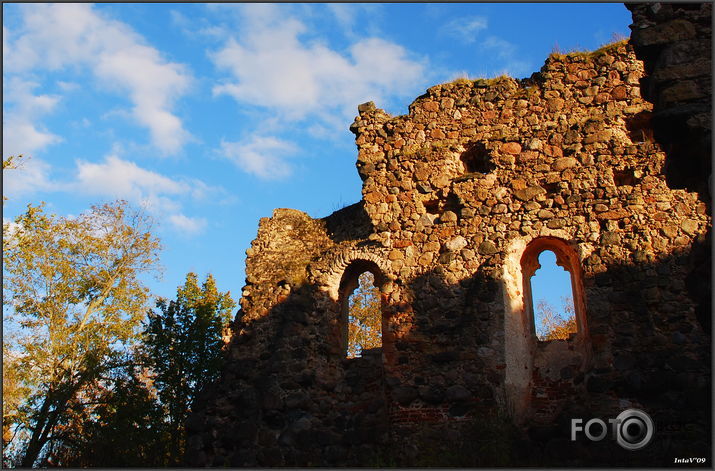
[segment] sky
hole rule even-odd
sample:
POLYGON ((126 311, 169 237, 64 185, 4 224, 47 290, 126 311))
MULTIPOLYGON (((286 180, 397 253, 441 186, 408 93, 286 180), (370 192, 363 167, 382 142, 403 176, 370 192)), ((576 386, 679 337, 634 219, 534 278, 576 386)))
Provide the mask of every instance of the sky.
MULTIPOLYGON (((360 199, 361 182, 355 168, 357 152, 350 126, 360 104, 370 100, 393 115, 407 114, 408 105, 429 87, 461 77, 476 78, 505 74, 524 79, 540 69, 549 53, 591 50, 629 35, 630 14, 622 3, 562 4, 348 4, 143 4, 3 4, 3 157, 21 154, 26 157, 21 169, 3 172, 3 220, 13 220, 30 203, 46 202, 47 211, 64 216, 78 215, 93 205, 122 198, 147 211, 157 222, 155 232, 162 242, 162 279, 146 279, 154 295, 172 298, 190 270, 200 275, 213 274, 220 289, 238 299, 245 282, 245 252, 256 234, 259 218, 270 216, 276 207, 301 209, 313 217, 323 217, 360 199)), ((556 300, 563 294, 555 291, 546 294, 556 300)))

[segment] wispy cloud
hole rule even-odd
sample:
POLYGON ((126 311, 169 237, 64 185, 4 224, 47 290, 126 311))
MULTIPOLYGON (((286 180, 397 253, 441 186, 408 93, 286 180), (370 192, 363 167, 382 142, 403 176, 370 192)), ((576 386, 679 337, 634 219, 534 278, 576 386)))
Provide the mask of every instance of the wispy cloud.
POLYGON ((284 178, 292 174, 292 166, 284 159, 297 151, 295 144, 273 137, 253 136, 243 141, 233 142, 222 141, 220 153, 246 172, 257 176, 262 179, 273 180, 284 178))
POLYGON ((518 58, 517 53, 517 49, 515 45, 501 38, 492 35, 486 38, 480 45, 485 51, 495 55, 505 63, 499 73, 506 73, 513 76, 518 76, 528 72, 528 63, 518 58))
POLYGON ((488 25, 488 21, 486 17, 478 16, 469 16, 465 17, 457 18, 445 24, 441 30, 442 33, 468 43, 474 43, 477 39, 479 32, 487 29, 488 25))
POLYGON ((17 169, 3 170, 3 195, 12 199, 42 191, 52 190, 56 189, 56 184, 51 181, 50 176, 51 166, 44 161, 38 158, 27 158, 22 160, 17 169))
POLYGON ((367 38, 354 43, 346 54, 342 54, 319 42, 303 43, 300 38, 307 28, 296 19, 280 19, 263 29, 257 29, 242 43, 230 37, 223 48, 211 54, 214 63, 221 69, 230 72, 232 76, 222 84, 214 87, 214 94, 227 94, 239 102, 274 109, 286 120, 299 120, 310 115, 327 115, 338 112, 343 118, 354 114, 356 105, 367 100, 381 101, 387 96, 401 95, 403 90, 413 88, 423 80, 425 68, 422 62, 411 59, 403 47, 379 38, 367 38))
MULTIPOLYGON (((328 38, 320 37, 310 25, 316 18, 309 8, 303 17, 295 12, 304 10, 268 4, 246 4, 229 7, 222 5, 211 6, 212 11, 220 11, 240 26, 225 38, 221 47, 209 52, 209 57, 224 75, 213 88, 214 95, 229 95, 241 106, 248 106, 265 113, 266 119, 289 130, 310 121, 310 130, 345 129, 355 115, 357 104, 372 100, 385 109, 398 97, 410 97, 425 84, 429 73, 426 59, 416 57, 400 45, 376 36, 360 38, 346 33, 347 47, 339 49, 328 44, 328 38)), ((266 127, 262 124, 256 137, 239 141, 224 139, 218 152, 232 160, 244 171, 265 179, 283 178, 291 174, 291 167, 284 157, 301 150, 285 138, 288 132, 268 131, 273 137, 266 137, 266 127)), ((332 6, 320 13, 333 15, 348 30, 356 23, 356 9, 332 6)))
POLYGON ((328 3, 323 5, 325 6, 338 24, 342 33, 348 38, 354 40, 359 36, 355 29, 366 29, 370 31, 376 32, 375 23, 375 18, 380 19, 382 15, 382 5, 374 3, 328 3), (370 21, 362 21, 361 15, 365 15, 370 18, 370 21))
POLYGON ((182 232, 188 235, 193 235, 201 233, 205 229, 207 222, 205 218, 191 218, 181 214, 174 214, 169 217, 169 222, 182 232))
POLYGON ((13 77, 6 82, 3 92, 5 103, 8 107, 7 112, 3 113, 3 156, 23 154, 30 155, 50 145, 61 141, 61 137, 48 131, 37 122, 41 117, 50 113, 60 100, 60 96, 44 94, 36 95, 32 92, 38 87, 37 83, 13 77))
POLYGON ((76 66, 88 67, 101 84, 127 94, 133 105, 132 114, 135 120, 149 130, 153 144, 166 154, 179 152, 190 136, 183 126, 181 121, 172 111, 173 103, 186 92, 191 81, 190 74, 183 65, 164 60, 158 50, 148 45, 142 37, 124 23, 104 17, 88 4, 28 4, 21 7, 23 22, 21 29, 11 34, 3 31, 4 68, 6 73, 20 75, 41 69, 55 70, 76 66))
POLYGON ((221 192, 220 188, 211 187, 198 180, 182 178, 173 178, 145 169, 130 161, 124 160, 115 155, 108 155, 102 163, 77 161, 77 177, 74 182, 65 185, 65 189, 92 195, 124 199, 143 206, 150 212, 167 220, 182 233, 195 234, 200 233, 206 225, 206 219, 186 216, 183 212, 181 200, 188 197, 197 198, 205 198, 209 195, 221 192))

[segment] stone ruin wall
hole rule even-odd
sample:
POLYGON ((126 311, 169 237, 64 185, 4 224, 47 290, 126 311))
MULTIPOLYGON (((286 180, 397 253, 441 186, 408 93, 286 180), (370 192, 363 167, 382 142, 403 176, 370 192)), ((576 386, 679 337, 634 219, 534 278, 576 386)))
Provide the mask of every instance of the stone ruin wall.
MULTIPOLYGON (((380 449, 392 448, 408 458, 427 423, 439 434, 431 440, 446 446, 460 437, 460 425, 506 416, 529 433, 529 446, 575 450, 582 460, 592 451, 576 443, 563 448, 564 431, 548 427, 572 417, 614 417, 628 406, 644 408, 658 424, 688 421, 709 437, 710 339, 694 315, 697 304, 686 288, 692 247, 702 242, 711 225, 709 209, 694 190, 669 188, 664 173, 666 157, 652 133, 653 106, 640 96, 643 65, 624 41, 595 52, 550 56, 541 71, 528 79, 461 80, 432 87, 410 105, 408 115, 392 117, 370 103, 362 105, 352 127, 358 148, 357 168, 363 183, 363 201, 318 220, 296 210, 280 209, 260 221, 258 235, 247 253, 245 286, 223 377, 204 397, 187 424, 189 464, 210 466, 375 465, 380 449), (568 340, 536 343, 530 314, 527 276, 535 270, 533 258, 543 248, 553 249, 572 276, 580 331, 568 340), (383 346, 355 359, 345 359, 343 307, 350 283, 365 269, 375 273, 383 307, 383 346)), ((600 459, 623 458, 623 450, 610 443, 600 459)))

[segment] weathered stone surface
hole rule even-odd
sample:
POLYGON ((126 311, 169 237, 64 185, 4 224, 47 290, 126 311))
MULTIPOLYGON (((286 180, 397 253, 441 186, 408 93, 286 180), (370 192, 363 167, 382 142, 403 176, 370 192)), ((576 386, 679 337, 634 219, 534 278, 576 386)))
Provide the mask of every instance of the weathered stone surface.
POLYGON ((463 236, 458 236, 446 242, 445 246, 448 250, 453 251, 458 251, 467 246, 468 244, 467 240, 463 236))
POLYGON ((574 158, 570 157, 563 157, 565 158, 560 158, 555 161, 553 165, 553 170, 560 171, 569 168, 574 167, 578 165, 578 161, 574 158))
POLYGON ((520 200, 527 201, 532 199, 539 195, 546 193, 546 191, 543 187, 537 186, 531 186, 527 188, 519 189, 514 191, 514 195, 520 200))
POLYGON ((508 154, 519 154, 521 151, 521 146, 519 143, 515 142, 507 142, 501 146, 501 151, 508 154))
POLYGON ((478 248, 478 252, 483 255, 490 255, 498 252, 498 251, 495 245, 492 241, 488 240, 481 243, 478 248))

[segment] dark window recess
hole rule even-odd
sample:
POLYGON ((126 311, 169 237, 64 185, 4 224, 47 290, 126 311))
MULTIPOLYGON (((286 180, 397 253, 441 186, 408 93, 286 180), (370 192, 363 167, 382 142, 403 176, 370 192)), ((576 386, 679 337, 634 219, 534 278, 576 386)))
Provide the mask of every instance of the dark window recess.
POLYGON ((440 201, 438 200, 432 200, 428 201, 422 202, 427 212, 431 214, 439 214, 440 212, 440 201))
POLYGON ((648 111, 643 111, 626 120, 626 129, 627 127, 629 137, 633 143, 642 142, 654 142, 653 133, 651 122, 652 113, 648 111))
POLYGON ((465 171, 468 173, 478 173, 487 174, 494 170, 496 166, 493 162, 492 157, 484 144, 480 142, 471 145, 460 157, 465 167, 465 171))
POLYGON ((621 170, 613 170, 614 180, 615 185, 620 186, 627 185, 632 186, 638 183, 640 179, 636 177, 633 169, 628 168, 621 170))
POLYGON ((554 182, 552 183, 546 183, 542 184, 542 187, 545 188, 548 193, 552 193, 554 194, 560 192, 560 187, 559 182, 554 182))
POLYGON ((463 202, 454 192, 450 192, 446 199, 444 206, 444 211, 449 210, 458 213, 464 206, 463 202))

